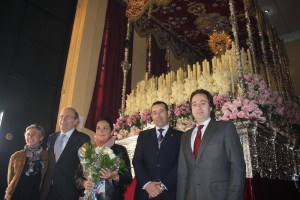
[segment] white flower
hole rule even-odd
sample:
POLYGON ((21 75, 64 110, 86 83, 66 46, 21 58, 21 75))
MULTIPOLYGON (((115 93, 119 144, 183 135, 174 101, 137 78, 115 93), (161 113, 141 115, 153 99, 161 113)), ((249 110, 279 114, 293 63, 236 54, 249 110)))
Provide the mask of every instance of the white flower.
POLYGON ((102 153, 101 152, 101 147, 96 147, 95 149, 95 153, 98 154, 102 153))

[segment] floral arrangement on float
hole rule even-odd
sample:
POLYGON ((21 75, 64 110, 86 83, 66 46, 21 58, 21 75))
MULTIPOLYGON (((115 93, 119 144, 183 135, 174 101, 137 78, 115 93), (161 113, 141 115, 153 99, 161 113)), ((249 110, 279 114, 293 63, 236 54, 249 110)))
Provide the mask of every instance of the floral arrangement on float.
POLYGON ((127 137, 130 131, 130 127, 127 123, 127 121, 128 115, 124 115, 126 116, 121 116, 119 117, 114 125, 115 135, 116 135, 118 139, 122 139, 123 137, 127 137))
POLYGON ((151 122, 152 122, 150 110, 146 110, 140 113, 140 117, 141 129, 144 130, 149 128, 150 125, 151 127, 151 122))
POLYGON ((273 91, 259 74, 253 74, 253 69, 248 61, 249 49, 246 53, 242 48, 241 55, 241 59, 243 67, 243 77, 245 85, 245 96, 234 98, 228 94, 236 94, 235 87, 238 79, 237 68, 235 62, 235 48, 233 44, 232 49, 226 51, 225 55, 220 55, 220 59, 215 57, 210 61, 204 60, 201 64, 197 62, 191 66, 187 65, 185 70, 179 68, 176 73, 172 71, 159 77, 152 77, 148 79, 148 76, 137 84, 137 88, 128 95, 126 101, 125 118, 130 118, 126 125, 121 123, 124 116, 117 120, 117 127, 123 127, 117 130, 118 138, 136 135, 140 131, 153 127, 151 120, 149 109, 153 102, 160 100, 166 102, 170 107, 171 115, 174 116, 174 127, 180 130, 185 131, 194 125, 194 122, 187 102, 192 92, 199 88, 205 89, 214 94, 214 101, 216 108, 215 115, 218 120, 230 120, 234 122, 240 122, 252 120, 256 120, 260 123, 265 123, 271 127, 279 127, 285 124, 300 124, 300 112, 298 103, 285 101, 283 106, 283 100, 281 96, 277 91, 273 91))
POLYGON ((140 131, 148 129, 153 127, 150 111, 151 110, 145 110, 145 111, 138 113, 134 113, 130 115, 120 116, 117 120, 116 124, 114 125, 115 129, 115 134, 118 140, 119 139, 123 139, 121 138, 137 135, 141 132, 140 131))
POLYGON ((195 125, 191 112, 190 104, 187 102, 183 102, 179 104, 176 104, 174 107, 174 115, 176 119, 176 126, 175 128, 182 131, 186 131, 193 127, 195 125))
POLYGON ((226 121, 230 120, 234 122, 242 122, 246 120, 256 120, 259 122, 263 123, 266 121, 266 117, 264 115, 262 111, 257 104, 253 100, 245 99, 238 97, 237 98, 232 100, 228 95, 216 95, 218 96, 214 96, 214 103, 216 107, 215 115, 217 120, 222 120, 226 121))

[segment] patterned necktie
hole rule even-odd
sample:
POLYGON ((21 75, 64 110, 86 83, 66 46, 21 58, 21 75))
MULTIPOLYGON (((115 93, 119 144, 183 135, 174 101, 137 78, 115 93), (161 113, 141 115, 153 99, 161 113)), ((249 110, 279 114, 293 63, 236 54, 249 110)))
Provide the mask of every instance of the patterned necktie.
POLYGON ((165 129, 158 129, 159 133, 160 133, 158 137, 157 138, 158 142, 161 142, 163 139, 163 134, 162 134, 164 130, 165 129))
POLYGON ((199 149, 201 142, 201 134, 202 136, 201 129, 205 126, 203 125, 199 125, 198 128, 196 137, 194 143, 194 149, 193 153, 196 160, 197 158, 199 149))
POLYGON ((54 149, 55 157, 56 162, 57 162, 63 150, 63 146, 64 142, 65 134, 60 134, 57 139, 55 143, 54 149))

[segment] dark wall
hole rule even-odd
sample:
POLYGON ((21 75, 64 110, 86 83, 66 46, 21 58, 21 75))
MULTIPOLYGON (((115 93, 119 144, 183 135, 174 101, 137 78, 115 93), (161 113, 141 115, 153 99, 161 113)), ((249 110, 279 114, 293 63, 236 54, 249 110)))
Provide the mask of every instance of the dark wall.
POLYGON ((24 135, 25 128, 32 123, 38 123, 44 126, 47 135, 54 131, 60 98, 61 89, 63 80, 70 38, 77 4, 77 0, 0 0, 0 111, 4 111, 3 119, 0 128, 0 200, 3 197, 6 186, 6 178, 8 162, 10 155, 16 151, 21 149, 25 146, 24 135), (13 137, 12 141, 5 138, 7 133, 11 133, 13 137))

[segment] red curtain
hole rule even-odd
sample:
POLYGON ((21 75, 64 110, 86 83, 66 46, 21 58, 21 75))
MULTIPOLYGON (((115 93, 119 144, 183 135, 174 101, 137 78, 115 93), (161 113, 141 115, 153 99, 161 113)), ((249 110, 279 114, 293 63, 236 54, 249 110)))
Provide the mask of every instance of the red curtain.
MULTIPOLYGON (((124 54, 127 25, 127 18, 125 15, 126 7, 115 1, 109 0, 106 13, 105 23, 98 65, 98 70, 92 100, 86 122, 85 127, 94 130, 98 119, 101 117, 105 117, 109 118, 114 122, 119 116, 118 112, 121 107, 123 74, 121 63, 124 59, 124 54)), ((131 84, 131 69, 127 76, 127 84, 126 93, 130 92, 131 84)), ((132 38, 131 40, 129 50, 129 61, 131 64, 132 46, 132 38)))
POLYGON ((151 47, 151 74, 155 76, 159 76, 164 73, 167 73, 168 71, 167 67, 166 54, 166 49, 160 49, 155 40, 153 36, 152 37, 151 42, 152 40, 151 47))

